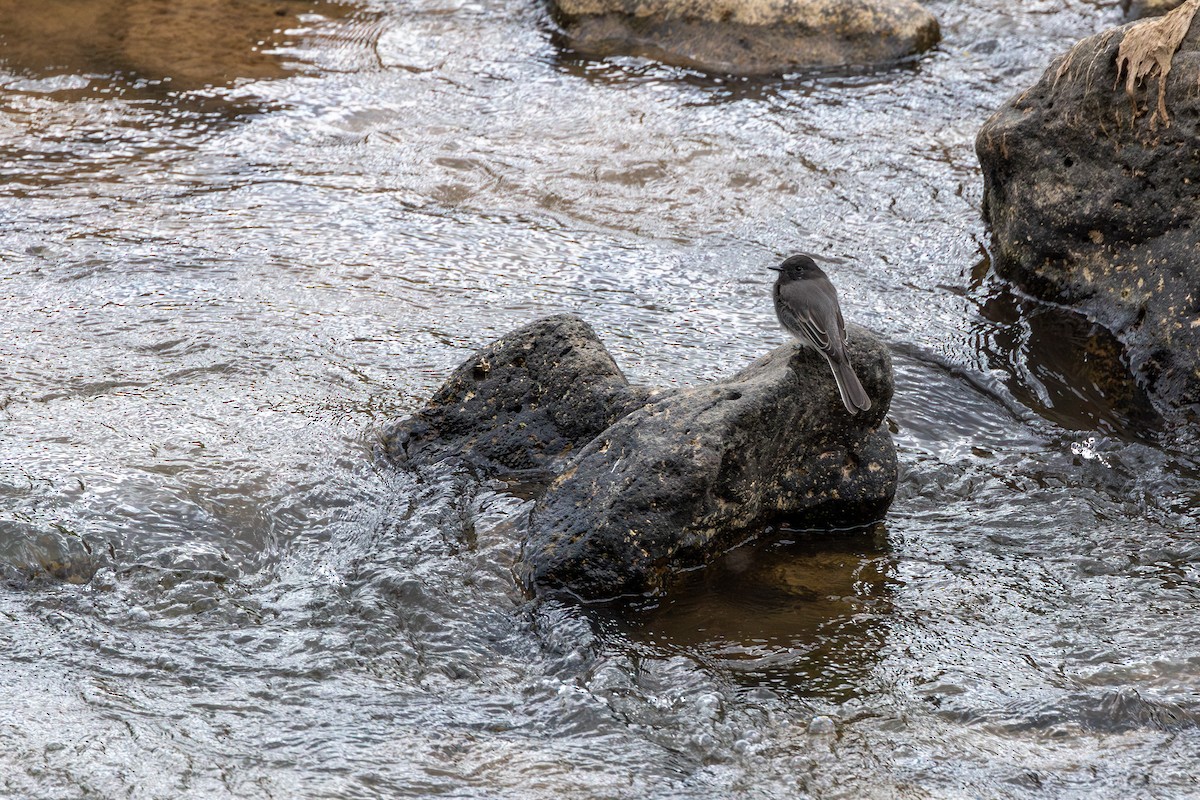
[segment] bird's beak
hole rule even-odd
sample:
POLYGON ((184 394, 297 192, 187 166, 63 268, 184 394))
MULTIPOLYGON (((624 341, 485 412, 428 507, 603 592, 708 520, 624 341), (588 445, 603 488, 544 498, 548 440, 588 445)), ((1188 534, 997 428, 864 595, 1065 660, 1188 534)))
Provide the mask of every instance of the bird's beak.
POLYGON ((772 266, 769 266, 768 269, 773 271, 780 272, 782 271, 780 266, 776 265, 772 266))

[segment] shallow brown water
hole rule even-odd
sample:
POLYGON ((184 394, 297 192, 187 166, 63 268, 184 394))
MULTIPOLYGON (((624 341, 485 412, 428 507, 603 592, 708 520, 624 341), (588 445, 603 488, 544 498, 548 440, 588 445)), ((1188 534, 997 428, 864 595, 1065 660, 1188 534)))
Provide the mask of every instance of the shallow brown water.
POLYGON ((19 797, 1080 797, 1187 797, 1196 794, 1200 494, 1194 457, 1160 447, 1137 387, 1108 377, 1120 357, 1087 322, 1015 296, 989 274, 972 137, 985 117, 1076 39, 1121 20, 1115 2, 937 2, 945 43, 915 65, 874 74, 725 81, 636 61, 588 62, 556 49, 544 8, 519 2, 111 3, 0 4, 0 308, 0 795, 19 797), (510 573, 524 500, 446 470, 396 474, 371 455, 382 425, 416 407, 472 349, 537 315, 570 309, 591 321, 633 380, 673 386, 732 372, 782 340, 768 305, 769 263, 799 248, 826 256, 848 315, 892 341, 898 387, 890 418, 902 456, 901 493, 884 523, 860 534, 777 533, 685 578, 667 598, 620 612, 527 601, 510 573), (816 715, 833 718, 832 734, 808 732, 816 715))

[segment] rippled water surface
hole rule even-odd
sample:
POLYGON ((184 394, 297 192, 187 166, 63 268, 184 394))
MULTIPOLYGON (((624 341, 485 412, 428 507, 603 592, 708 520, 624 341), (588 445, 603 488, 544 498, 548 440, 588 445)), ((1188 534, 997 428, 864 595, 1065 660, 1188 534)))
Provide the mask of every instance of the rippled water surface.
POLYGON ((982 120, 1078 38, 1122 21, 1115 2, 929 2, 942 21, 944 44, 915 64, 879 73, 728 82, 639 61, 587 62, 559 49, 545 8, 516 0, 400 2, 0 0, 0 797, 942 798, 946 797, 1195 797, 1200 714, 1200 491, 1194 457, 1155 444, 1155 420, 1105 332, 1011 293, 989 272, 973 138, 982 120), (594 325, 634 381, 683 385, 730 373, 783 340, 768 305, 769 263, 799 248, 827 257, 847 315, 892 341, 898 389, 890 416, 902 460, 901 490, 887 520, 859 534, 779 531, 683 578, 667 597, 627 609, 586 609, 526 599, 511 575, 524 500, 451 471, 395 472, 372 456, 381 427, 418 406, 471 350, 540 314, 574 310, 594 325))

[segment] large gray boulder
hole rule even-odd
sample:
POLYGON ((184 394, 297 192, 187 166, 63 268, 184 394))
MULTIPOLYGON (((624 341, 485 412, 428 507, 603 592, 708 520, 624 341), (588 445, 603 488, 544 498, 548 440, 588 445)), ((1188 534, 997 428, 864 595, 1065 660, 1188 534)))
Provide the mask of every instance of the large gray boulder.
POLYGON ((699 566, 775 521, 786 520, 799 525, 843 527, 879 520, 892 501, 897 483, 897 459, 885 418, 894 388, 888 351, 864 329, 850 325, 850 357, 873 404, 870 410, 852 417, 846 412, 824 358, 789 342, 727 380, 674 393, 617 421, 567 462, 561 474, 534 507, 523 555, 526 578, 538 590, 563 590, 587 600, 658 591, 677 571, 699 566))
POLYGON ((914 0, 551 0, 563 26, 568 45, 584 54, 602 57, 616 54, 637 55, 712 72, 739 74, 768 74, 803 68, 887 64, 934 47, 941 36, 936 18, 914 0))
POLYGON ((541 319, 508 334, 470 357, 452 374, 423 409, 384 432, 384 452, 397 464, 420 466, 448 460, 460 462, 489 474, 552 471, 554 462, 573 449, 588 442, 619 418, 648 402, 653 392, 629 383, 591 327, 578 317, 562 314, 541 319))
POLYGON ((1051 64, 1037 84, 1005 104, 981 129, 976 144, 984 175, 984 214, 993 231, 996 271, 1036 296, 1071 305, 1114 332, 1126 349, 1128 364, 1174 432, 1190 440, 1200 428, 1200 223, 1196 214, 1200 195, 1200 33, 1191 22, 1200 0, 1190 0, 1169 14, 1120 27, 1084 40, 1051 64))

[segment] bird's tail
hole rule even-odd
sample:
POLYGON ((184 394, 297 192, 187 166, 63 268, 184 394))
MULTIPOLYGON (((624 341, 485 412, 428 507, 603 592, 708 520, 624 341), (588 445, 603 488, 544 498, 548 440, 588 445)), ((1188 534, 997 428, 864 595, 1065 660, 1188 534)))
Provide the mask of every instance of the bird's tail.
POLYGON ((853 414, 870 409, 872 403, 848 360, 836 360, 830 359, 829 362, 843 402, 848 412, 853 414))

